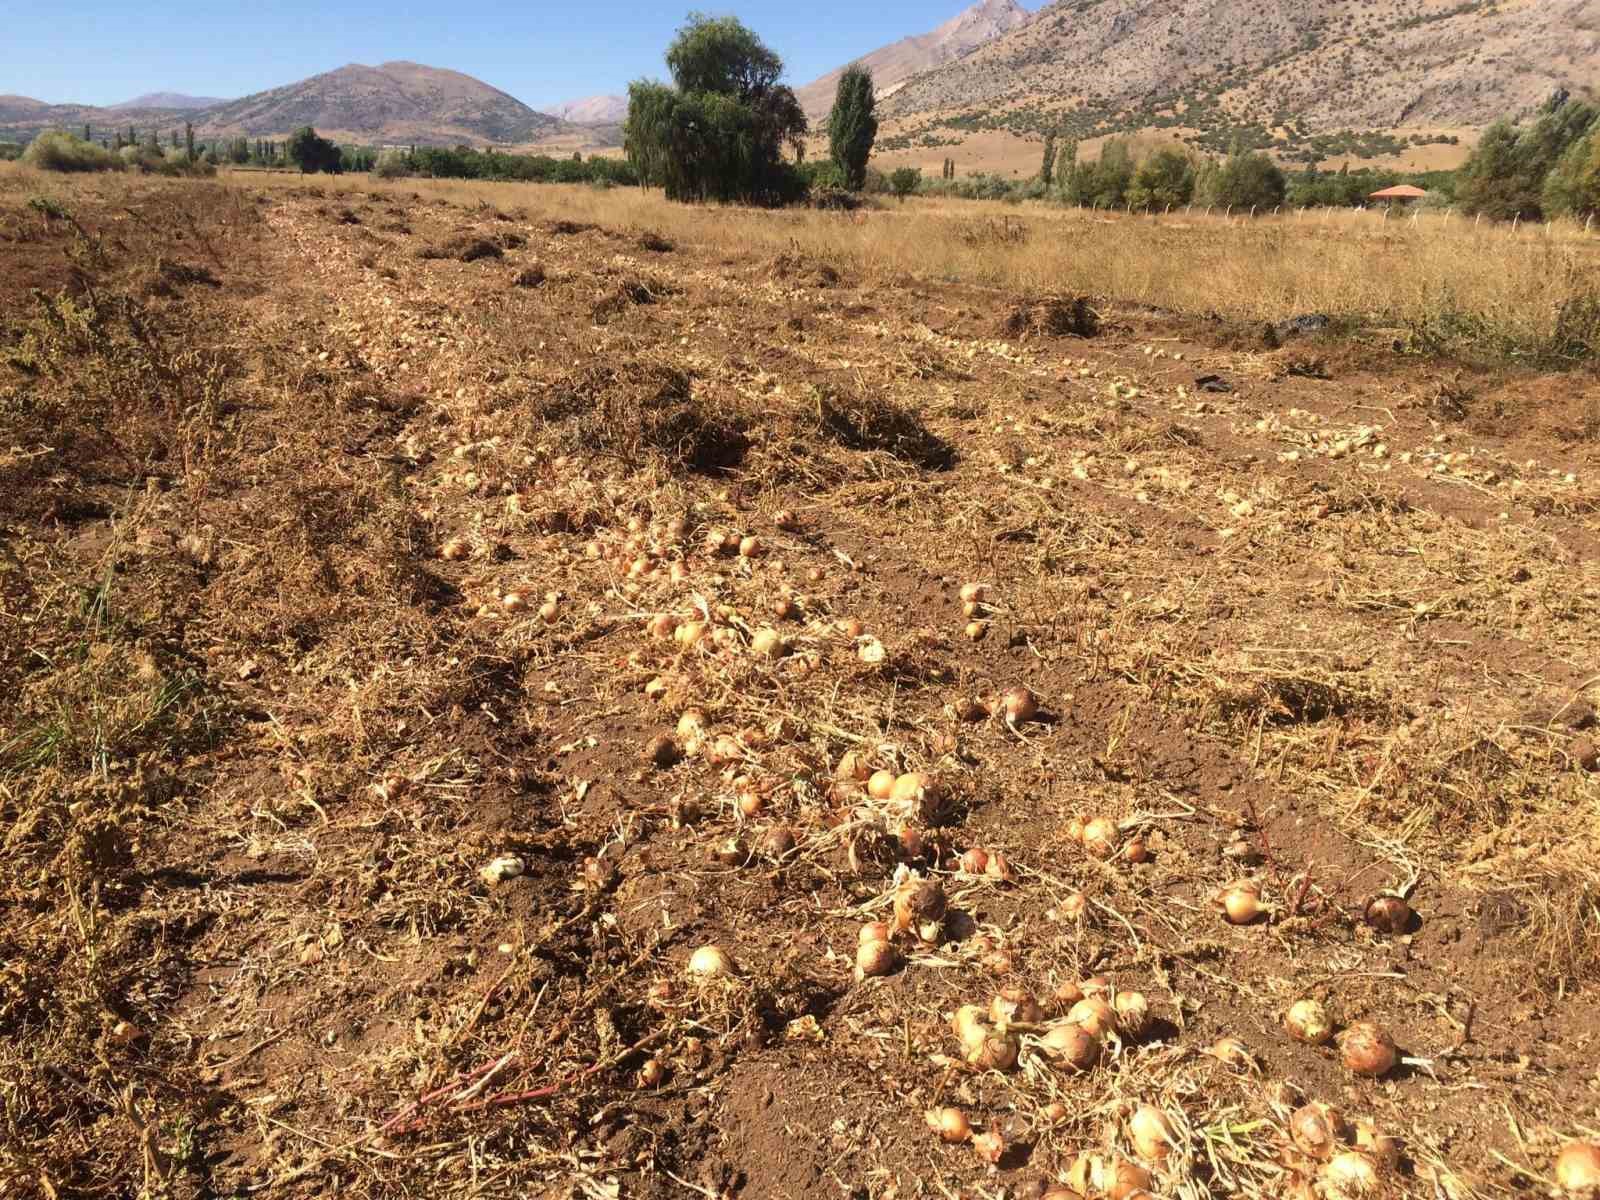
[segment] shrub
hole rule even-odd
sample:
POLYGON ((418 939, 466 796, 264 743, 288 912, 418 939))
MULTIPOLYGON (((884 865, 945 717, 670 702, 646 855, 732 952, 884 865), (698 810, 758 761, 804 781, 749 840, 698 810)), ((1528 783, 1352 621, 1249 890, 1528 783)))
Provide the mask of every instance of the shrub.
POLYGON ((41 134, 31 141, 21 156, 23 162, 42 170, 62 172, 92 172, 121 169, 122 164, 116 155, 95 144, 61 131, 50 131, 41 134))
POLYGON ((372 174, 382 179, 395 179, 407 176, 410 170, 406 155, 401 151, 394 149, 385 149, 378 156, 372 168, 372 174))
POLYGON ((908 167, 902 167, 893 171, 889 178, 891 190, 896 197, 902 200, 907 196, 916 193, 920 188, 922 177, 920 169, 908 167))

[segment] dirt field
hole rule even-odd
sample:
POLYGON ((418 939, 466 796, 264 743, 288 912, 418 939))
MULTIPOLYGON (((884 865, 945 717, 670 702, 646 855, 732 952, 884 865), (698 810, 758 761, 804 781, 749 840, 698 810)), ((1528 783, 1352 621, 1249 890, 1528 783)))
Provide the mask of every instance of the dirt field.
POLYGON ((770 238, 718 241, 716 213, 619 222, 604 197, 574 189, 43 180, 0 174, 0 991, 0 1196, 1041 1197, 1049 1187, 1128 1197, 1141 1161, 1161 1198, 1339 1196, 1480 1197, 1552 1195, 1557 1149, 1600 1128, 1600 798, 1594 705, 1600 702, 1600 392, 1593 374, 1474 368, 1358 342, 1093 298, 1085 305, 906 271, 887 278, 770 238), (1283 1017, 1299 999, 1322 1001, 1341 1042, 1297 1043, 1283 1017), (1078 1069, 1051 1056, 1066 1011, 1103 1030, 1078 1069), (1370 1021, 1399 1049, 1380 1078, 1351 1072, 1370 1021), (958 1106, 979 1139, 942 1143, 924 1116, 958 1106), (880 920, 893 941, 858 978, 858 931, 880 920), (1314 1101, 1344 1113, 1343 1146, 1318 1145, 1314 1101), (927 777, 885 797, 865 777, 878 769, 927 777), (952 1013, 1025 990, 992 1022, 952 1013))

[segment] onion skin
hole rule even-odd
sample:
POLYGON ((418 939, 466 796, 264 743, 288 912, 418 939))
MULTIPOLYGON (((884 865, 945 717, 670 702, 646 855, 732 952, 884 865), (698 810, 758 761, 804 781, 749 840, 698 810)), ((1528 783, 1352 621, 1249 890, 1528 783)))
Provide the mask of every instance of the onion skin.
POLYGON ((1219 1039, 1206 1049, 1205 1053, 1214 1058, 1224 1065, 1236 1071, 1253 1071, 1258 1068, 1253 1054, 1241 1040, 1233 1037, 1224 1037, 1219 1039))
POLYGON ((1342 1061, 1348 1070, 1358 1075, 1375 1078, 1388 1074, 1398 1060, 1398 1051, 1392 1039, 1382 1028, 1371 1022, 1359 1022, 1349 1027, 1340 1039, 1342 1061))
POLYGON ((1129 1140, 1140 1158, 1153 1163, 1163 1162, 1172 1152, 1175 1144, 1175 1134, 1170 1120, 1162 1110, 1153 1105, 1145 1104, 1139 1106, 1129 1119, 1127 1129, 1129 1140))
POLYGON ((907 806, 912 817, 923 824, 933 824, 942 815, 943 795, 942 790, 936 778, 925 772, 910 772, 895 778, 889 798, 893 803, 907 806))
POLYGON ((1339 1146, 1346 1131, 1342 1116, 1334 1109, 1322 1103, 1311 1103, 1301 1107, 1292 1114, 1289 1123, 1290 1136, 1296 1147, 1304 1153, 1320 1159, 1328 1159, 1339 1146))
POLYGON ((1098 996, 1090 996, 1074 1005, 1067 1015, 1067 1022, 1079 1025, 1099 1039, 1117 1030, 1118 1024, 1116 1011, 1109 1002, 1098 996))
POLYGON ((1037 1024, 1045 1019, 1044 1011, 1030 992, 1020 988, 1003 988, 991 999, 990 1016, 996 1022, 1037 1024))
POLYGON ((1333 1156, 1323 1168, 1322 1173, 1325 1194, 1333 1200, 1353 1200, 1380 1195, 1382 1190, 1381 1180, 1377 1167, 1370 1158, 1358 1151, 1346 1150, 1333 1156))
POLYGON ((691 955, 687 965, 688 973, 700 979, 710 979, 726 977, 733 973, 733 965, 726 953, 716 946, 708 945, 696 949, 691 955))
POLYGON ((1102 859, 1110 859, 1116 852, 1120 839, 1120 835, 1115 822, 1106 817, 1097 817, 1086 822, 1083 828, 1082 839, 1085 849, 1093 856, 1102 859))
POLYGON ((1570 1195, 1586 1198, 1600 1196, 1600 1143, 1581 1141, 1573 1141, 1564 1146, 1555 1159, 1554 1172, 1557 1185, 1570 1195))
POLYGON ((1116 992, 1113 1002, 1119 1030, 1124 1037, 1134 1039, 1141 1037, 1149 1028, 1151 1020, 1147 998, 1141 993, 1136 991, 1116 992))
POLYGON ((963 853, 959 861, 960 870, 965 874, 978 875, 983 875, 987 869, 989 858, 988 854, 983 848, 973 847, 963 853))
POLYGON ((862 941, 858 946, 855 961, 857 979, 886 976, 899 965, 899 953, 888 941, 862 941))
POLYGON ((891 930, 888 922, 869 922, 862 925, 858 938, 859 943, 864 943, 876 941, 885 942, 889 941, 891 936, 891 930))
POLYGON ((971 1124, 963 1111, 953 1107, 929 1109, 925 1114, 925 1120, 929 1127, 937 1133, 943 1142, 955 1144, 967 1141, 972 1137, 971 1124))

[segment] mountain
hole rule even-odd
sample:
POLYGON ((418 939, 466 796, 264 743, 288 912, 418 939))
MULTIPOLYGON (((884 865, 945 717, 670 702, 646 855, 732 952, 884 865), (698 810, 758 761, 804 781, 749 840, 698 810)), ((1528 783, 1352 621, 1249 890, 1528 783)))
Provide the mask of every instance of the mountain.
POLYGON ((1466 130, 1527 111, 1560 86, 1586 93, 1600 72, 1600 0, 1273 0, 1058 0, 1028 22, 906 82, 882 106, 900 148, 941 145, 985 129, 1032 137, 1055 128, 1079 137, 1162 128, 1212 149, 1225 149, 1235 137, 1314 155, 1342 130, 1466 130))
POLYGON ((97 138, 113 127, 124 128, 131 123, 147 129, 151 125, 166 129, 174 119, 181 125, 186 114, 181 110, 158 108, 108 108, 76 104, 50 104, 36 99, 14 95, 0 95, 0 141, 29 139, 47 129, 60 128, 79 133, 87 123, 97 138))
POLYGON ((509 95, 465 74, 408 62, 388 62, 375 67, 353 64, 294 83, 245 97, 203 112, 197 121, 198 131, 207 136, 283 136, 302 126, 313 125, 322 135, 349 142, 447 144, 460 141, 506 145, 532 142, 565 129, 560 119, 535 111, 509 95))
POLYGON ((177 111, 185 111, 207 109, 228 103, 227 98, 201 97, 172 92, 152 92, 116 105, 109 106, 109 111, 157 109, 177 111))
MULTIPOLYGON (((906 79, 962 57, 982 44, 1026 25, 1033 18, 1013 0, 981 0, 930 32, 913 35, 868 53, 854 60, 871 69, 879 99, 894 93, 906 79)), ((823 117, 830 111, 843 66, 796 90, 796 94, 809 118, 823 117)))
POLYGON ((602 94, 566 102, 545 110, 549 114, 562 120, 581 125, 606 125, 620 123, 627 115, 628 102, 625 96, 602 94))

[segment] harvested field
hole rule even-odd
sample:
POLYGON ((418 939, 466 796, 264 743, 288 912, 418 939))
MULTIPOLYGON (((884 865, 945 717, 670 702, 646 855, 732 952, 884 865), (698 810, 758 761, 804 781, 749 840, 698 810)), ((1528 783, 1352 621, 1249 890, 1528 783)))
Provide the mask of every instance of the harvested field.
MULTIPOLYGON (((881 220, 694 211, 575 190, 51 179, 0 172, 0 839, 0 1194, 121 1196, 980 1197, 1129 1193, 1139 1163, 1163 1198, 1344 1196, 1363 1169, 1389 1197, 1551 1196, 1558 1148, 1600 1128, 1594 988, 1600 981, 1600 448, 1600 390, 1592 374, 1464 364, 1292 321, 1302 307, 1188 316, 1042 278, 996 288, 848 246, 881 220), (1295 1041, 1284 1018, 1303 999, 1322 1003, 1339 1042, 1295 1041), (1352 1122, 1339 1147, 1316 1143, 1301 1106, 1323 1102, 1352 1122), (1366 1022, 1388 1032, 1397 1060, 1361 1075, 1366 1022), (1104 1026, 1074 1067, 1059 1022, 1088 993, 1071 1029, 1104 1026), (976 1137, 943 1142, 924 1114, 959 1107, 976 1137)), ((950 239, 967 256, 975 218, 955 214, 950 239)))

